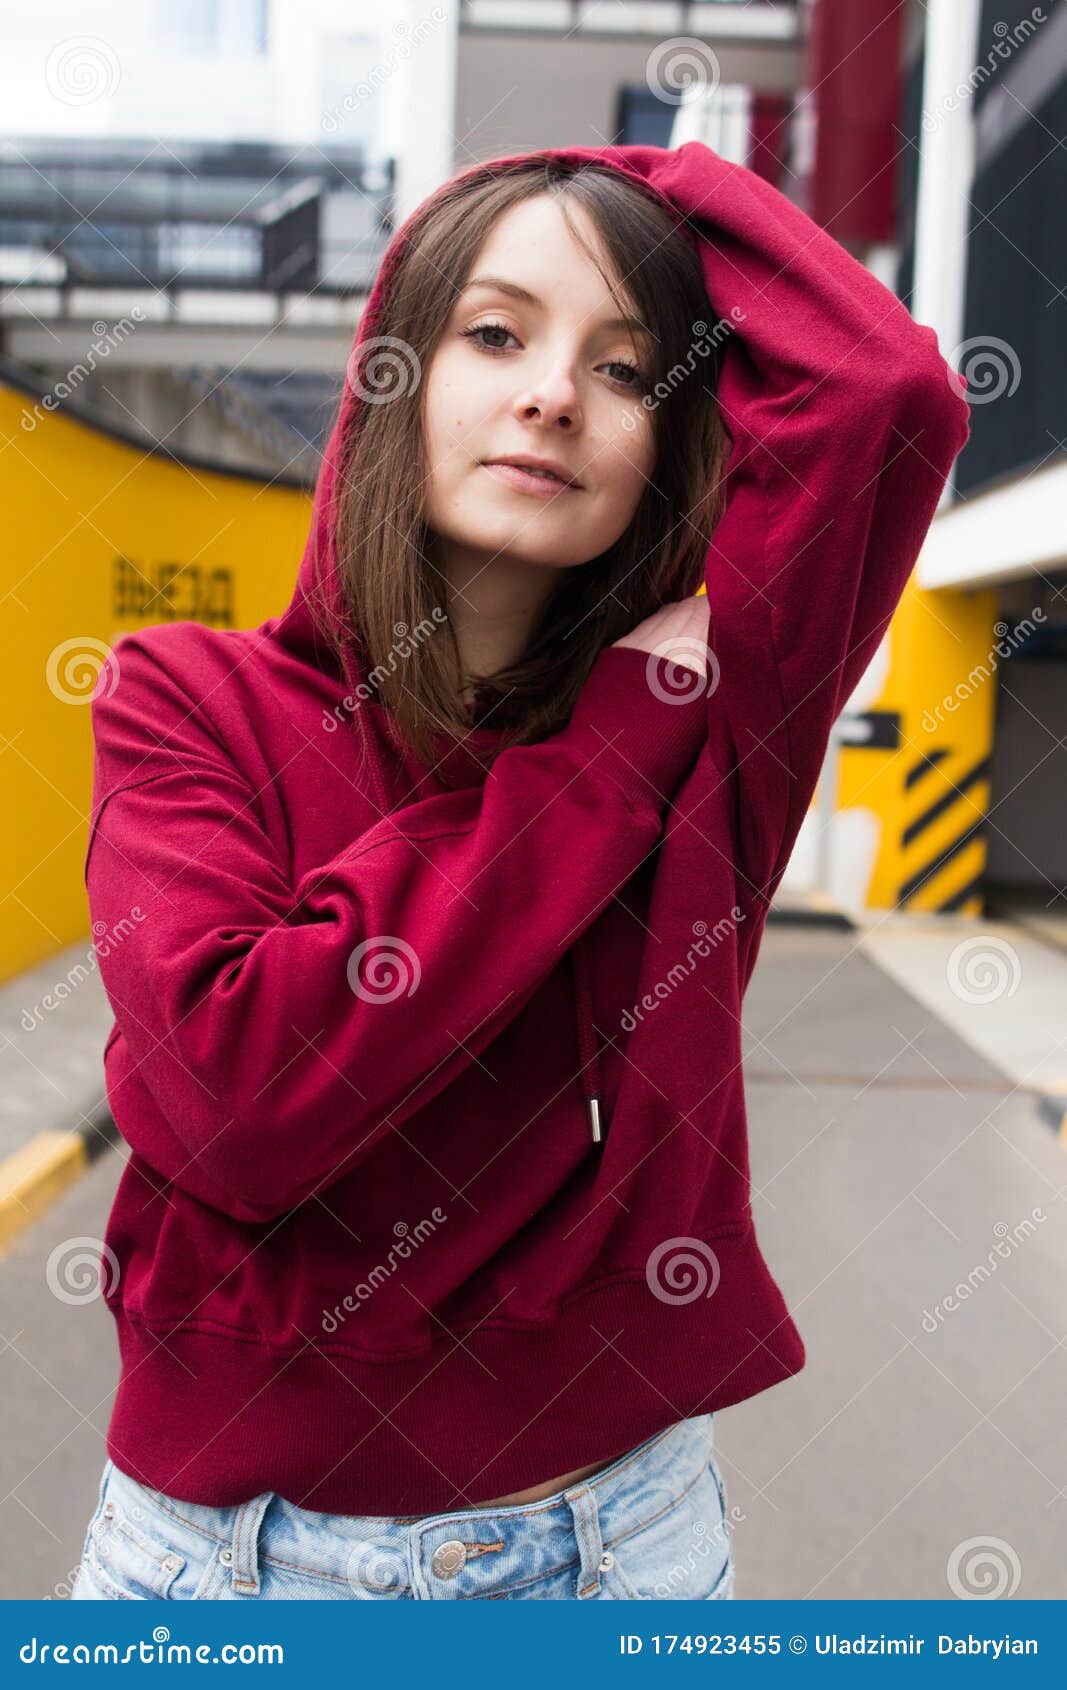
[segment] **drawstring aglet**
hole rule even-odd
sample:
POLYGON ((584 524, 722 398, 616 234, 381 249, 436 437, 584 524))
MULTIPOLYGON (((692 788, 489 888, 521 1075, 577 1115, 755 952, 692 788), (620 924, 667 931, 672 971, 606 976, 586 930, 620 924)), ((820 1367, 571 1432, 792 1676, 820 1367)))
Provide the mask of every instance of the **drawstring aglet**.
POLYGON ((600 1145, 603 1141, 603 1134, 600 1110, 600 1100, 595 1096, 590 1096, 587 1100, 589 1110, 592 1142, 600 1145))

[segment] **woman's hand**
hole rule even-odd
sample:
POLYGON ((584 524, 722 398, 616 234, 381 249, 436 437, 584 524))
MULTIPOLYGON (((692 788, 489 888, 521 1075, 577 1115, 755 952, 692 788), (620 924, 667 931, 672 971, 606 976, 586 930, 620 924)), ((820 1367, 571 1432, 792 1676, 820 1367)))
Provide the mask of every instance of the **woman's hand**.
POLYGON ((613 643, 622 647, 631 647, 666 658, 670 661, 688 667, 704 678, 707 672, 707 648, 710 619, 709 599, 706 593, 667 603, 635 627, 630 633, 613 643))

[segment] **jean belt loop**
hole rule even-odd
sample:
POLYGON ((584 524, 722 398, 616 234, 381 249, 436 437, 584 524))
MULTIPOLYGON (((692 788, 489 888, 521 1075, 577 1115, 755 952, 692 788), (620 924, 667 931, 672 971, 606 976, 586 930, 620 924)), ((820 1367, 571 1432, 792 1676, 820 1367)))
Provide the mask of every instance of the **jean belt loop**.
POLYGON ((603 1550, 598 1512, 594 1493, 587 1482, 564 1491, 564 1496, 571 1509, 575 1534, 580 1553, 580 1567, 577 1581, 576 1596, 580 1598, 594 1597, 599 1593, 601 1565, 603 1550))
POLYGON ((237 1507, 230 1550, 223 1552, 224 1560, 228 1555, 231 1565, 232 1588, 238 1593, 258 1596, 260 1592, 259 1558, 258 1541, 262 1520, 273 1494, 267 1491, 237 1507))

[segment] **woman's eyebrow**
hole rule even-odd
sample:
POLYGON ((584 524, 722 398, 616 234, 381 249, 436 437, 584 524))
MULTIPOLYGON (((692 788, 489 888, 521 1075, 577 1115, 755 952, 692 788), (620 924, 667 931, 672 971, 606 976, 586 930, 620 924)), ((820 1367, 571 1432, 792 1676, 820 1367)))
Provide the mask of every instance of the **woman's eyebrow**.
MULTIPOLYGON (((523 302, 539 307, 544 303, 534 294, 517 284, 493 275, 481 275, 470 280, 463 291, 478 287, 501 292, 523 302)), ((600 326, 609 329, 624 329, 651 336, 651 332, 641 320, 630 316, 623 316, 604 323, 600 326)))

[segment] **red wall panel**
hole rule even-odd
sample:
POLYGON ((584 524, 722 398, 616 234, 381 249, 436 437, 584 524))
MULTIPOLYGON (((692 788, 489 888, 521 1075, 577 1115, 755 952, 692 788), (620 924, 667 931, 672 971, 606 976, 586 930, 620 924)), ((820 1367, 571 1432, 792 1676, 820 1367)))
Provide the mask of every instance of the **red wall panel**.
POLYGON ((908 0, 816 0, 811 17, 805 82, 815 109, 816 131, 813 177, 809 189, 809 214, 839 239, 861 243, 891 240, 895 232, 896 153, 907 144, 899 130, 901 111, 901 33, 908 0))

